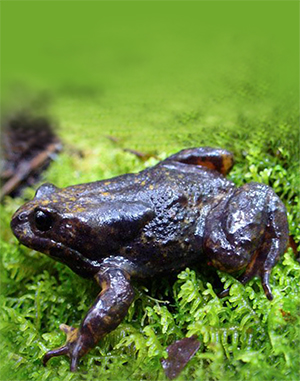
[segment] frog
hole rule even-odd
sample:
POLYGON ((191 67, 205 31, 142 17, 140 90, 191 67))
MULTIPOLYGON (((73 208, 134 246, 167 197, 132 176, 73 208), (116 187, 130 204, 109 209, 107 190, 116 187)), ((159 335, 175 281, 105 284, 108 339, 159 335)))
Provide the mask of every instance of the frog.
MULTIPOLYGON (((124 174, 113 178, 61 188, 47 182, 38 188, 33 199, 27 202, 16 211, 11 220, 11 228, 20 243, 65 264, 79 276, 94 279, 100 287, 99 294, 77 329, 62 323, 60 327, 66 334, 66 343, 59 348, 48 351, 42 359, 44 366, 54 356, 67 355, 70 359, 70 371, 78 370, 80 359, 93 348, 106 335, 117 327, 125 317, 135 297, 132 281, 163 276, 180 271, 188 266, 206 263, 223 272, 240 274, 237 279, 244 285, 255 276, 260 278, 265 295, 269 300, 273 299, 270 283, 270 273, 286 249, 289 234, 286 207, 270 186, 255 182, 246 183, 239 187, 225 177, 234 165, 234 154, 222 148, 197 147, 184 149, 140 172, 124 174)), ((228 295, 230 289, 224 289, 218 296, 223 297, 228 295)))

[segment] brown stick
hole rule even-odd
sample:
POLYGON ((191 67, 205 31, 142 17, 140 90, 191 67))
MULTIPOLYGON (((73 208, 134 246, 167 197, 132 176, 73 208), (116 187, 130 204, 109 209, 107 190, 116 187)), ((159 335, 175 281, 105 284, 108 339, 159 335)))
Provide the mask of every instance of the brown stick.
POLYGON ((126 152, 130 153, 136 156, 140 159, 145 161, 146 160, 150 158, 151 157, 155 157, 155 156, 148 153, 145 153, 131 149, 127 148, 124 148, 123 151, 126 152))
POLYGON ((6 182, 2 188, 0 196, 0 201, 5 196, 9 194, 19 186, 21 182, 25 180, 29 175, 42 165, 43 165, 48 158, 54 153, 61 149, 61 144, 56 142, 48 145, 45 150, 40 153, 34 157, 31 161, 21 164, 12 178, 6 182))

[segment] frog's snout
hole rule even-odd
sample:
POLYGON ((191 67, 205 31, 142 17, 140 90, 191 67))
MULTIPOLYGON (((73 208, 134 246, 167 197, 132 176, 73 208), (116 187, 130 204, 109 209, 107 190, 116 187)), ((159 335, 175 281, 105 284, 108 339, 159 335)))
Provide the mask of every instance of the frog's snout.
POLYGON ((28 213, 25 211, 23 211, 17 210, 13 216, 10 225, 13 232, 16 237, 20 240, 21 238, 24 234, 24 228, 26 223, 27 225, 28 221, 28 213))

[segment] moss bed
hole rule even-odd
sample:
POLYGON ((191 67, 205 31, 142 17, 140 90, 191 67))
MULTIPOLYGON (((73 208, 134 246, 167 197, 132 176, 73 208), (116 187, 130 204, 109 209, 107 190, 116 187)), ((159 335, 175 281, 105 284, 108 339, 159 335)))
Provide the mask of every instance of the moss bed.
MULTIPOLYGON (((19 17, 5 4, 8 15, 16 17, 16 24, 23 34, 10 34, 14 51, 22 48, 22 38, 33 42, 26 47, 33 62, 25 64, 23 72, 23 90, 17 94, 6 84, 3 93, 7 100, 5 110, 12 111, 25 105, 34 113, 41 113, 51 118, 57 126, 56 131, 64 144, 64 150, 44 173, 40 183, 47 181, 61 187, 138 171, 183 148, 207 145, 234 151, 236 164, 228 177, 238 186, 251 181, 261 182, 271 186, 287 206, 290 233, 299 249, 300 238, 299 171, 299 118, 298 65, 286 47, 284 38, 291 38, 294 11, 291 7, 285 30, 277 33, 277 24, 286 8, 276 1, 277 14, 269 20, 267 6, 260 3, 260 17, 255 25, 244 20, 228 29, 222 17, 214 19, 207 10, 208 18, 218 29, 207 22, 200 26, 192 22, 195 13, 179 10, 172 18, 156 17, 156 11, 147 10, 147 20, 140 17, 138 25, 119 27, 119 35, 114 28, 122 18, 121 2, 111 25, 107 22, 98 27, 99 40, 95 38, 86 21, 86 29, 78 31, 76 21, 68 19, 72 37, 63 35, 64 21, 68 16, 67 2, 62 2, 56 28, 64 38, 51 45, 52 35, 43 30, 41 40, 25 28, 35 14, 27 3, 19 17), (144 163, 123 148, 133 149, 154 155, 144 163), (41 42, 61 52, 53 58, 53 50, 43 50, 39 58, 35 52, 41 42), (82 56, 70 50, 64 55, 64 46, 70 46, 70 41, 82 49, 82 56), (45 91, 47 102, 34 107, 37 99, 44 99, 45 91), (104 43, 103 33, 112 37, 108 44, 104 43), (49 60, 53 68, 60 67, 56 73, 49 70, 49 60), (136 36, 136 28, 141 28, 142 38, 136 36), (83 78, 79 75, 82 65, 86 68, 83 78), (208 40, 200 38, 206 30, 208 40), (118 138, 115 144, 107 136, 118 138)), ((136 284, 136 298, 125 320, 80 362, 79 373, 70 373, 68 359, 61 357, 52 359, 46 369, 41 366, 41 358, 46 351, 63 344, 65 335, 57 329, 61 323, 77 326, 97 295, 99 289, 93 282, 79 278, 66 267, 39 253, 18 245, 9 228, 12 213, 26 200, 34 196, 34 189, 27 189, 19 199, 6 198, 1 206, 1 318, 0 379, 4 381, 125 380, 165 380, 159 359, 166 355, 165 348, 177 339, 196 334, 201 342, 201 347, 177 380, 299 380, 300 265, 293 250, 289 247, 271 274, 271 285, 274 296, 272 303, 265 298, 259 279, 253 279, 244 287, 228 274, 197 268, 188 268, 169 279, 153 280, 143 284, 136 284), (230 295, 222 299, 217 298, 213 284, 217 278, 230 290, 230 295)), ((255 17, 258 5, 247 3, 240 13, 249 12, 255 17)), ((48 12, 56 14, 58 4, 47 2, 48 12)), ((80 2, 74 2, 75 19, 80 20, 80 2)), ((209 4, 191 2, 189 7, 209 7, 209 4)), ((13 76, 6 61, 6 69, 7 84, 13 76)), ((102 7, 101 2, 89 2, 89 7, 102 7)), ((42 10, 33 1, 31 6, 42 15, 42 10)), ((228 10, 228 21, 238 23, 228 10)), ((128 11, 128 24, 136 20, 128 11)), ((3 26, 9 32, 11 27, 8 23, 3 26)), ((168 14, 166 8, 160 15, 168 14)), ((36 22, 42 27, 39 17, 36 22)))

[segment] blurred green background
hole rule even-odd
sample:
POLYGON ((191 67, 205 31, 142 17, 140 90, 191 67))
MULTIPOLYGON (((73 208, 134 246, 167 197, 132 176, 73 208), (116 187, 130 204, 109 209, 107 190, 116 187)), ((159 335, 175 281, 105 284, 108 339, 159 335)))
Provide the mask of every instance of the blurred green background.
MULTIPOLYGON (((239 186, 248 181, 263 182, 271 186, 287 206, 291 234, 298 246, 300 240, 299 167, 299 1, 10 1, 2 0, 1 5, 1 90, 2 117, 8 117, 22 110, 50 118, 64 144, 64 150, 40 179, 62 186, 105 178, 131 171, 137 171, 156 162, 155 157, 143 163, 122 148, 134 149, 163 158, 185 147, 206 145, 223 147, 234 151, 237 162, 229 177, 239 186), (107 138, 107 134, 118 139, 115 144, 107 138)), ((168 345, 176 339, 196 333, 201 341, 201 348, 179 379, 214 380, 299 380, 299 336, 300 270, 291 248, 272 272, 273 303, 265 298, 258 280, 251 281, 245 288, 228 275, 217 272, 222 281, 232 286, 230 296, 220 301, 212 289, 210 275, 188 270, 180 273, 175 284, 162 280, 163 285, 154 282, 148 289, 138 287, 136 301, 125 321, 82 361, 80 374, 70 374, 65 358, 53 359, 45 370, 39 361, 46 351, 62 344, 64 335, 57 330, 60 323, 78 325, 98 291, 91 283, 78 277, 65 267, 42 255, 17 245, 9 227, 11 215, 24 200, 33 196, 34 190, 29 188, 20 199, 7 197, 1 207, 1 352, 1 381, 38 380, 83 380, 165 379, 159 361, 168 345)))
POLYGON ((214 135, 215 129, 237 127, 242 117, 252 121, 267 121, 271 113, 289 107, 297 107, 299 81, 298 32, 299 23, 298 2, 284 1, 240 2, 233 1, 193 2, 132 2, 128 1, 116 2, 78 1, 46 2, 26 1, 4 2, 2 4, 2 91, 3 109, 30 106, 29 100, 36 102, 37 98, 47 98, 50 115, 58 120, 61 128, 74 138, 78 129, 85 129, 85 136, 80 136, 82 140, 89 139, 94 146, 99 142, 89 138, 89 134, 97 135, 99 141, 105 134, 115 134, 124 136, 130 145, 157 151, 173 146, 192 144, 205 130, 208 135, 214 135))

